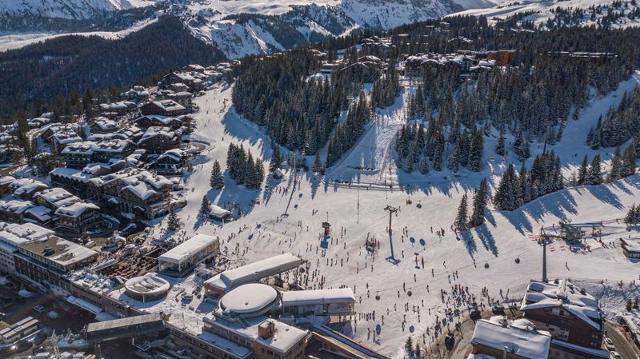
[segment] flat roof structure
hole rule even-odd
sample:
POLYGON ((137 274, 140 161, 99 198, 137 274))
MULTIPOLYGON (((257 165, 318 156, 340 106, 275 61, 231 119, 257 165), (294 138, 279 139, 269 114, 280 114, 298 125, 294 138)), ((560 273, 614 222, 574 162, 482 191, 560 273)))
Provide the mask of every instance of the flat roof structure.
POLYGON ((329 304, 342 303, 355 303, 355 296, 351 288, 340 288, 336 289, 305 290, 295 291, 281 291, 283 307, 292 306, 329 304))
POLYGON ((254 283, 249 283, 238 287, 230 291, 222 297, 219 303, 219 308, 225 316, 239 316, 248 317, 261 315, 272 308, 278 303, 279 293, 272 287, 264 284, 254 283))
POLYGON ((106 321, 90 323, 87 326, 86 334, 88 340, 107 340, 134 336, 137 335, 144 335, 150 332, 157 331, 164 329, 163 319, 161 313, 147 314, 106 321))
POLYGON ((18 245, 20 249, 29 253, 40 261, 53 263, 57 266, 65 269, 72 267, 76 264, 93 259, 99 254, 96 251, 75 243, 66 240, 56 236, 51 236, 43 240, 31 240, 18 245))
POLYGON ((158 257, 158 261, 167 262, 177 264, 185 260, 206 249, 210 245, 219 242, 219 238, 203 234, 196 234, 194 237, 182 243, 158 257))
POLYGON ((143 301, 150 300, 155 300, 164 297, 171 287, 170 283, 156 273, 151 272, 141 276, 132 278, 126 281, 124 285, 125 286, 126 294, 135 299, 139 299, 143 301))
POLYGON ((210 291, 221 293, 232 289, 240 285, 248 283, 254 283, 259 281, 264 278, 294 269, 305 262, 303 259, 290 253, 285 253, 279 255, 248 264, 234 269, 228 270, 213 277, 205 282, 205 287, 210 291))

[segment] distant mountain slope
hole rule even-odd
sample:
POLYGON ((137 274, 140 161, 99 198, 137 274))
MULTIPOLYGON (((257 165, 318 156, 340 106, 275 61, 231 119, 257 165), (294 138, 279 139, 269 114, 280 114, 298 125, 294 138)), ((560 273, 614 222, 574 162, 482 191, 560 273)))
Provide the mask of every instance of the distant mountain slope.
POLYGON ((191 63, 212 64, 224 59, 223 54, 213 47, 193 37, 189 31, 176 17, 164 16, 148 26, 121 39, 111 40, 95 36, 67 36, 51 39, 43 43, 27 46, 21 49, 0 53, 0 81, 3 85, 0 89, 0 108, 4 115, 16 109, 27 108, 37 102, 52 102, 57 96, 65 96, 72 93, 82 94, 85 90, 107 89, 113 87, 127 86, 191 63))
POLYGON ((581 26, 602 25, 612 28, 623 28, 633 26, 640 26, 640 3, 633 1, 594 0, 564 0, 548 1, 527 0, 523 1, 507 1, 493 7, 478 9, 471 9, 448 15, 450 16, 463 15, 486 16, 490 22, 494 24, 501 21, 509 20, 515 25, 529 22, 535 25, 550 26, 581 26))
POLYGON ((0 0, 0 14, 11 15, 0 18, 0 30, 12 34, 16 32, 48 32, 59 33, 85 31, 109 31, 122 30, 126 19, 143 20, 161 13, 173 15, 181 19, 197 37, 218 47, 230 58, 239 58, 247 55, 264 54, 320 41, 327 37, 343 35, 357 28, 384 30, 406 24, 443 16, 463 8, 457 1, 466 5, 472 4, 493 5, 487 0, 286 0, 281 1, 251 0, 27 0, 0 0))
POLYGON ((0 0, 0 14, 17 16, 24 15, 28 15, 54 18, 85 19, 109 12, 147 6, 155 3, 155 0, 0 0))

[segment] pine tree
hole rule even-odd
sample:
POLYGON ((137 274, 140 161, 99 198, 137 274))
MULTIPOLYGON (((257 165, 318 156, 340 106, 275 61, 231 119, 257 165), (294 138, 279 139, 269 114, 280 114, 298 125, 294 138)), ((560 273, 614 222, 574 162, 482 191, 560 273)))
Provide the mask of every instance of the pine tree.
POLYGON ((472 227, 481 226, 484 222, 484 212, 486 208, 487 204, 488 192, 489 190, 487 181, 485 177, 481 182, 478 189, 475 191, 472 205, 473 209, 469 224, 472 227))
POLYGON ((208 198, 207 195, 204 195, 202 199, 201 205, 200 212, 203 216, 208 216, 210 212, 210 203, 208 198))
POLYGON ((631 144, 625 150, 623 156, 623 161, 621 171, 621 176, 626 177, 635 174, 637 165, 636 164, 636 154, 635 145, 631 144))
POLYGON ((597 185, 602 183, 602 175, 601 162, 600 155, 596 154, 592 160, 588 173, 588 183, 593 185, 597 185))
POLYGON ((578 176, 577 181, 578 185, 582 185, 587 184, 588 176, 588 159, 587 155, 585 155, 582 162, 578 172, 578 176))
POLYGON ((279 168, 282 162, 282 157, 281 155, 279 146, 272 141, 272 156, 270 161, 269 170, 270 172, 274 172, 277 168, 279 168))
POLYGON ((482 166, 483 144, 483 136, 481 131, 477 131, 472 135, 472 139, 469 152, 468 166, 471 171, 478 172, 481 170, 482 166))
POLYGON ((497 209, 512 211, 518 207, 516 192, 516 186, 518 179, 513 165, 511 163, 499 182, 493 202, 497 209))
POLYGON ((617 147, 611 161, 611 169, 608 175, 607 176, 607 182, 611 182, 621 178, 622 174, 622 170, 623 162, 620 152, 620 148, 618 147, 617 147))
POLYGON ((320 158, 319 152, 316 152, 316 153, 313 166, 313 172, 319 174, 323 172, 323 166, 321 161, 320 158))
POLYGON ((625 217, 624 222, 628 224, 636 224, 640 223, 640 206, 635 206, 635 202, 627 213, 625 217))
POLYGON ((211 173, 210 184, 212 189, 217 190, 222 189, 224 186, 224 181, 219 162, 215 159, 212 169, 211 173))
POLYGON ((462 231, 467 229, 468 220, 467 217, 467 194, 465 193, 462 198, 459 206, 456 218, 454 222, 454 227, 457 229, 462 231))
POLYGON ((505 154, 505 143, 504 132, 505 131, 501 130, 499 136, 495 150, 496 154, 500 156, 504 156, 505 154))

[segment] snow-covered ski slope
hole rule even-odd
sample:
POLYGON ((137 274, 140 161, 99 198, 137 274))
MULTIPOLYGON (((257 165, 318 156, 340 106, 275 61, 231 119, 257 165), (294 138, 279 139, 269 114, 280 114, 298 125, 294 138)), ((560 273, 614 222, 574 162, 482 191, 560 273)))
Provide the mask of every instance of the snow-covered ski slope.
MULTIPOLYGON (((428 327, 432 330, 436 316, 442 318, 446 306, 440 300, 440 289, 450 290, 450 275, 457 271, 459 279, 451 281, 468 287, 471 292, 479 296, 481 288, 486 286, 491 296, 498 299, 500 289, 512 299, 519 299, 529 279, 539 279, 541 275, 541 249, 534 237, 544 227, 548 234, 557 230, 559 221, 576 223, 605 222, 603 240, 604 246, 592 239, 588 240, 591 250, 573 248, 560 241, 549 247, 549 277, 554 278, 570 278, 599 295, 605 292, 604 307, 611 313, 624 307, 623 290, 603 290, 600 280, 615 288, 615 282, 637 280, 638 264, 628 260, 621 251, 617 238, 638 235, 637 231, 627 232, 624 225, 616 223, 634 202, 640 202, 640 175, 604 185, 572 188, 542 197, 512 212, 490 211, 486 224, 459 237, 450 230, 461 196, 476 187, 481 177, 488 176, 495 182, 505 165, 505 160, 491 157, 493 143, 485 141, 487 161, 482 174, 433 172, 426 177, 398 172, 394 175, 412 185, 390 191, 382 187, 336 186, 302 173, 294 193, 284 193, 283 188, 293 188, 291 171, 280 182, 268 178, 263 192, 249 191, 225 177, 225 188, 219 191, 210 191, 209 175, 214 160, 219 160, 224 169, 228 143, 240 143, 266 160, 270 158, 270 142, 263 130, 237 115, 230 107, 231 88, 211 89, 195 100, 201 110, 197 116, 199 139, 210 144, 196 160, 193 173, 185 180, 187 206, 178 212, 187 236, 197 233, 218 234, 229 251, 233 263, 246 263, 288 251, 303 256, 326 281, 325 287, 349 286, 356 289, 357 312, 376 313, 375 320, 358 320, 354 335, 357 341, 383 353, 399 358, 403 357, 403 344, 412 329, 414 337, 420 337, 428 327), (197 215, 203 195, 222 206, 236 201, 245 215, 236 221, 222 225, 198 219, 197 215), (395 256, 401 261, 395 265, 386 260, 390 252, 387 230, 388 214, 384 209, 387 204, 401 208, 393 220, 395 256), (380 240, 380 248, 375 256, 368 255, 363 246, 368 235, 380 240), (332 226, 333 241, 323 243, 319 238, 322 222, 328 219, 332 226), (381 326, 380 335, 372 336, 377 324, 381 326), (434 233, 443 228, 446 234, 441 237, 434 233), (288 207, 288 217, 281 216, 288 207), (420 315, 412 310, 420 307, 420 315)), ((402 120, 401 107, 397 104, 379 112, 379 119, 370 126, 356 147, 328 174, 354 176, 350 165, 369 161, 376 166, 391 162, 383 156, 402 120)), ((637 85, 637 79, 629 79, 610 95, 593 99, 588 107, 581 111, 578 122, 570 122, 560 143, 554 145, 568 169, 580 162, 584 153, 595 153, 584 144, 584 136, 600 113, 618 104, 623 93, 637 85)), ((532 155, 543 149, 532 145, 532 155)), ((606 149, 599 152, 607 156, 612 150, 606 149)), ((374 172, 369 178, 380 178, 374 172)))
MULTIPOLYGON (((577 0, 555 1, 523 0, 525 1, 505 1, 497 4, 491 7, 468 8, 464 11, 447 15, 452 16, 465 15, 486 16, 491 24, 499 20, 502 20, 518 14, 531 13, 520 20, 524 21, 530 21, 537 25, 544 24, 550 19, 555 17, 554 11, 559 8, 562 9, 587 9, 591 7, 606 6, 612 6, 613 0, 577 0)), ((626 17, 623 17, 611 25, 612 28, 623 28, 640 26, 640 19, 631 20, 626 17)), ((589 11, 579 23, 584 26, 596 25, 598 20, 607 14, 607 10, 604 10, 592 20, 589 11)), ((630 8, 625 8, 626 13, 633 8, 632 4, 630 8)))

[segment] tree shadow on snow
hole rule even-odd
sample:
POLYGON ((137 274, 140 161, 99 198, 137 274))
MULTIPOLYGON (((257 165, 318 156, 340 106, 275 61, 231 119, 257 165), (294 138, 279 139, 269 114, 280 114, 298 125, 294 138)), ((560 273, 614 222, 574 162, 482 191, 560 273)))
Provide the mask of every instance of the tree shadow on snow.
POLYGON ((239 140, 247 141, 252 145, 261 144, 260 157, 264 160, 269 160, 271 157, 271 141, 269 137, 260 126, 246 119, 237 113, 233 107, 225 113, 222 122, 225 128, 225 135, 233 136, 239 140))
POLYGON ((605 185, 601 185, 597 186, 586 186, 585 189, 591 193, 595 197, 602 202, 609 204, 613 206, 618 209, 622 209, 624 207, 617 195, 616 195, 605 185))
POLYGON ((238 185, 230 176, 227 169, 224 173, 224 187, 215 198, 211 202, 222 208, 229 209, 235 217, 243 216, 251 212, 255 205, 261 191, 248 189, 243 185, 238 185))
POLYGON ((495 239, 490 231, 488 230, 486 225, 481 225, 483 226, 476 227, 475 230, 476 233, 486 249, 490 251, 494 256, 498 257, 498 250, 495 239))
POLYGON ((528 214, 537 222, 541 221, 543 216, 550 214, 564 221, 568 219, 568 214, 577 214, 577 203, 569 191, 563 190, 539 198, 525 205, 522 209, 524 211, 528 214))
POLYGON ((463 232, 459 235, 460 239, 464 242, 465 247, 470 257, 474 258, 474 254, 477 253, 477 247, 475 241, 471 232, 467 230, 463 232))

